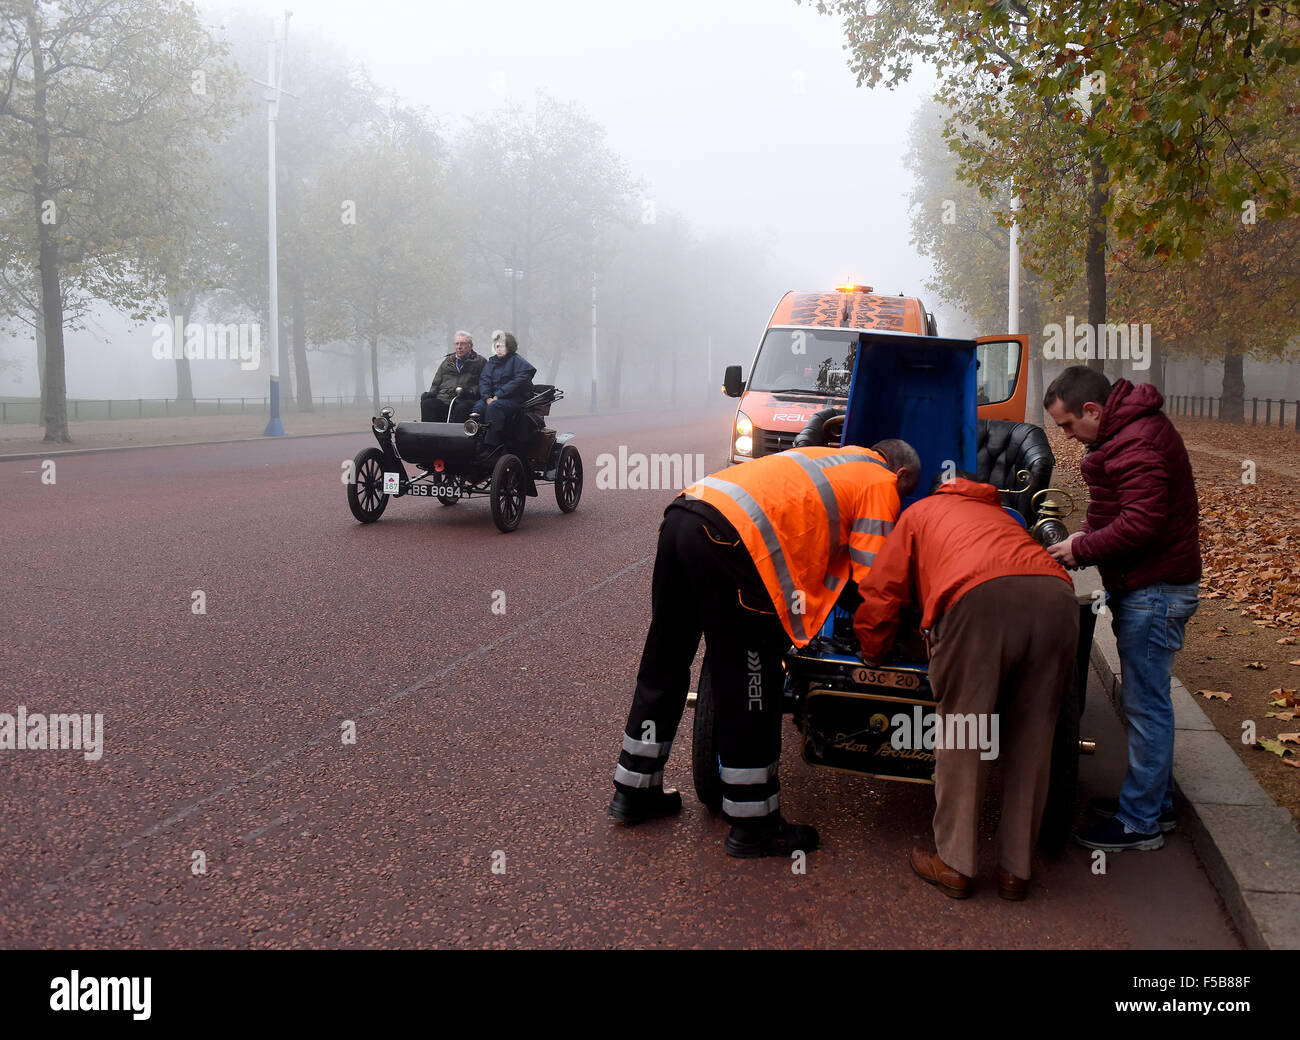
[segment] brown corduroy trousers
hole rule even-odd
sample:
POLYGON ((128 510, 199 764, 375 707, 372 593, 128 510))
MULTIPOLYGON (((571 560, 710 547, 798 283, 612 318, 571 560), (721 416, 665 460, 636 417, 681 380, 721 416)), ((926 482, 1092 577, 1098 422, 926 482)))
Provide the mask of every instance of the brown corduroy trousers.
POLYGON ((986 715, 984 733, 996 732, 1003 771, 1002 807, 997 839, 998 865, 1021 879, 1029 879, 1031 858, 1048 792, 1053 735, 1061 702, 1074 681, 1079 609, 1071 585, 1052 576, 1009 576, 985 581, 962 596, 935 625, 931 635, 930 681, 939 700, 940 732, 964 732, 966 748, 936 747, 936 806, 933 827, 937 850, 943 862, 966 876, 975 876, 978 867, 977 834, 985 783, 992 761, 968 737, 976 729, 949 724, 947 716, 986 715))

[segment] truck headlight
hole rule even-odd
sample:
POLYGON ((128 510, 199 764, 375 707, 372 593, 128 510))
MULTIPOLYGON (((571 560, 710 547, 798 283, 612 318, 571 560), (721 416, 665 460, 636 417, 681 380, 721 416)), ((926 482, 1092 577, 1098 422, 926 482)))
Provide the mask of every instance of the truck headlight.
POLYGON ((753 457, 753 424, 746 414, 738 411, 735 422, 735 432, 733 449, 734 454, 753 457))

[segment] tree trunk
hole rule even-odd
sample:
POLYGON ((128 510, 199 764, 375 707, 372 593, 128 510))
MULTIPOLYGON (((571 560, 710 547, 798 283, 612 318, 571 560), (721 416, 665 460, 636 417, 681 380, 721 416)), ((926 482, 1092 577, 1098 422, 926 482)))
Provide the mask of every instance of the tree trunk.
POLYGON ((57 209, 52 209, 54 224, 46 223, 46 202, 54 204, 49 189, 49 163, 52 146, 46 107, 47 85, 43 51, 35 5, 28 4, 26 16, 33 75, 33 125, 36 141, 36 159, 32 171, 34 214, 36 225, 46 355, 42 418, 45 429, 44 442, 67 443, 71 441, 67 425, 65 350, 63 335, 63 305, 59 271, 58 248, 53 229, 58 220, 57 209))
POLYGON ((279 365, 278 369, 281 388, 281 403, 291 398, 296 399, 290 364, 290 354, 289 339, 286 335, 286 320, 287 316, 282 310, 278 317, 278 324, 277 333, 279 365))
POLYGON ((180 318, 179 325, 182 333, 179 341, 174 341, 172 352, 175 360, 177 381, 176 398, 177 403, 189 403, 193 401, 192 372, 190 362, 183 349, 184 337, 184 329, 188 319, 192 297, 184 298, 173 289, 167 293, 168 314, 175 330, 177 326, 176 318, 180 318))
POLYGON ((619 409, 621 405, 621 383, 623 360, 623 351, 620 345, 614 349, 614 358, 612 371, 606 393, 611 410, 619 409))
POLYGON ((1224 371, 1222 389, 1221 415, 1224 420, 1239 423, 1244 422, 1244 377, 1243 356, 1238 350, 1237 341, 1229 341, 1224 357, 1224 371))
POLYGON ((379 383, 379 364, 378 360, 379 348, 379 338, 378 333, 372 333, 370 344, 370 363, 373 409, 376 416, 380 415, 381 405, 379 383))
POLYGON ((304 291, 300 279, 295 276, 291 289, 291 298, 293 333, 292 345, 297 391, 296 400, 298 412, 314 412, 311 382, 306 348, 305 309, 304 291))
POLYGON ((38 302, 39 310, 35 317, 34 329, 35 333, 37 356, 37 369, 40 394, 40 414, 44 416, 46 398, 45 393, 45 369, 47 356, 44 321, 43 293, 40 289, 38 279, 38 302))
MULTIPOLYGON (((1093 157, 1090 171, 1089 214, 1085 258, 1086 280, 1088 296, 1088 320, 1098 338, 1094 340, 1095 353, 1100 356, 1103 345, 1099 340, 1101 330, 1107 320, 1106 252, 1107 226, 1103 209, 1108 197, 1106 166, 1099 157, 1093 157)), ((1103 357, 1095 356, 1088 361, 1088 366, 1099 371, 1106 371, 1103 357)))
POLYGON ((366 402, 366 376, 365 349, 359 347, 353 352, 354 368, 354 404, 361 405, 366 402))
POLYGON ((1166 381, 1165 374, 1165 357, 1159 339, 1153 332, 1149 358, 1149 367, 1143 375, 1155 386, 1157 390, 1164 394, 1166 381))

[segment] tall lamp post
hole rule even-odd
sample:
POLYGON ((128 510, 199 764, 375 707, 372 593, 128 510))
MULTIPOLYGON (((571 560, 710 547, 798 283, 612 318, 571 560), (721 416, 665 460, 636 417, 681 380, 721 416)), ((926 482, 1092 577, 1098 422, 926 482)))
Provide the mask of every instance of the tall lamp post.
POLYGON ((512 246, 512 254, 506 258, 505 276, 510 279, 511 285, 512 313, 511 318, 511 332, 518 337, 520 332, 517 319, 517 289, 519 281, 523 279, 523 262, 517 255, 517 247, 512 246))
POLYGON ((278 296, 276 158, 276 126, 279 104, 282 93, 283 76, 288 27, 292 12, 286 10, 284 14, 284 33, 278 40, 272 27, 272 37, 268 42, 268 79, 264 85, 268 120, 268 206, 269 334, 271 361, 269 396, 270 413, 264 436, 285 436, 280 414, 278 296))

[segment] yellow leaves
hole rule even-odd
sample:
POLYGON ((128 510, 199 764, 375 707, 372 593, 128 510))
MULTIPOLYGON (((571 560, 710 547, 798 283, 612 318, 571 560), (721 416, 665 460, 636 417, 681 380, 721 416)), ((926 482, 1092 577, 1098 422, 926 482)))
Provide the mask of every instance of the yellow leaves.
POLYGON ((1226 701, 1230 700, 1232 695, 1226 691, 1204 690, 1198 690, 1197 694, 1209 699, 1216 699, 1226 701))
POLYGON ((1267 665, 1259 661, 1252 661, 1243 665, 1244 668, 1254 670, 1267 670, 1267 665))

